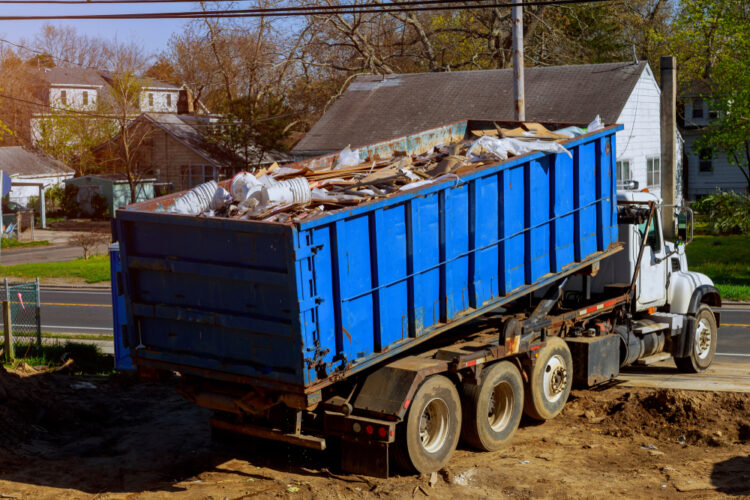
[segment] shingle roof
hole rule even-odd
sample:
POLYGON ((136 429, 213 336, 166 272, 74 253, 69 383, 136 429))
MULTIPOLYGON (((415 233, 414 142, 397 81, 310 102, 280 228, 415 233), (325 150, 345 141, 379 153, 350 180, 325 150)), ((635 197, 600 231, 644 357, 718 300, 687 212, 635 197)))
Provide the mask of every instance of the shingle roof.
MULTIPOLYGON (((421 73, 379 76, 363 76, 356 78, 303 139, 294 147, 293 152, 319 152, 340 150, 348 145, 355 147, 390 139, 464 119, 514 121, 513 69, 434 73, 421 73)), ((526 121, 587 124, 599 113, 604 123, 615 123, 647 63, 642 62, 525 68, 526 121)))
POLYGON ((31 150, 21 146, 12 146, 8 147, 0 147, 0 170, 6 172, 11 176, 31 176, 50 175, 73 174, 74 170, 68 167, 61 162, 39 152, 31 150))
MULTIPOLYGON (((104 71, 86 68, 73 68, 56 67, 52 68, 43 68, 39 70, 41 77, 48 83, 52 85, 67 85, 71 86, 84 85, 104 86, 109 84, 111 77, 109 73, 104 71)), ((148 78, 144 80, 147 87, 169 88, 177 90, 180 88, 175 85, 158 80, 148 78)))
MULTIPOLYGON (((224 151, 207 142, 203 135, 197 128, 208 123, 200 118, 169 113, 149 113, 142 115, 160 128, 207 160, 218 165, 225 165, 237 163, 239 155, 236 155, 230 151, 224 151)), ((261 164, 269 164, 275 161, 282 162, 290 159, 286 154, 278 152, 269 152, 264 154, 261 164)))

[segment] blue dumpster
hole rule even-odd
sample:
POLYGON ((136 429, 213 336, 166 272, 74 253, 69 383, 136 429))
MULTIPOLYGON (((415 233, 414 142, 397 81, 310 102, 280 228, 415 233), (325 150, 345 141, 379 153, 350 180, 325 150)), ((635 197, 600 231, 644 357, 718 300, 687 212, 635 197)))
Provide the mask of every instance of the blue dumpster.
MULTIPOLYGON (((189 216, 164 213, 176 194, 139 204, 117 212, 116 231, 119 240, 128 342, 135 362, 210 378, 311 395, 324 386, 379 363, 461 323, 559 279, 559 274, 608 252, 616 239, 615 132, 622 127, 611 126, 562 143, 573 154, 532 153, 484 166, 466 175, 334 212, 324 212, 303 222, 278 223, 189 216)), ((465 121, 359 150, 362 156, 389 151, 419 152, 442 140, 468 137, 473 122, 465 121)), ((311 164, 331 163, 335 155, 309 160, 311 164)))

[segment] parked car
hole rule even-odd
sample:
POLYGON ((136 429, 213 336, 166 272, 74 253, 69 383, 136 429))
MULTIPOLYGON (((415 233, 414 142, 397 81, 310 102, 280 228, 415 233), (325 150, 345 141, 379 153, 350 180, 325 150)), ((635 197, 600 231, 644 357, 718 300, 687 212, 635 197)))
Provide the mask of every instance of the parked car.
POLYGON ((2 213, 6 214, 7 213, 15 213, 21 211, 25 211, 29 209, 25 206, 13 201, 3 201, 2 206, 2 213))

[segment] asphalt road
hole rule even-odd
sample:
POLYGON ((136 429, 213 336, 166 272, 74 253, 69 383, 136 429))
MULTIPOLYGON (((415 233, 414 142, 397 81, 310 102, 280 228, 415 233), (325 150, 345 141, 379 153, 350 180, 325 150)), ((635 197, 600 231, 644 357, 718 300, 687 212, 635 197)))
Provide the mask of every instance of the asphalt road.
POLYGON ((111 296, 109 290, 62 290, 42 288, 40 297, 41 307, 42 331, 58 333, 96 334, 113 334, 111 296))
POLYGON ((719 331, 716 359, 725 362, 733 362, 742 363, 750 365, 750 306, 740 306, 728 305, 718 310, 720 313, 720 319, 721 325, 719 331))

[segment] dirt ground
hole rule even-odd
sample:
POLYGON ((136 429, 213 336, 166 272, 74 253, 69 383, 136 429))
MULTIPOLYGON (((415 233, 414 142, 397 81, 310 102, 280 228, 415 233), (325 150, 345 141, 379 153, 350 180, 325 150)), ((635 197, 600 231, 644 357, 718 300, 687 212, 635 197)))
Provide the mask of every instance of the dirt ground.
POLYGON ((169 384, 143 383, 127 376, 97 377, 9 372, 0 369, 0 498, 61 498, 144 499, 173 497, 196 499, 287 498, 341 499, 346 498, 601 498, 607 496, 634 498, 674 497, 713 498, 750 495, 750 395, 611 387, 599 390, 573 392, 562 416, 543 424, 523 422, 511 446, 495 453, 480 453, 460 447, 447 467, 433 476, 399 476, 386 480, 341 473, 330 456, 270 442, 258 442, 229 447, 211 443, 207 421, 210 413, 182 400, 169 384))

